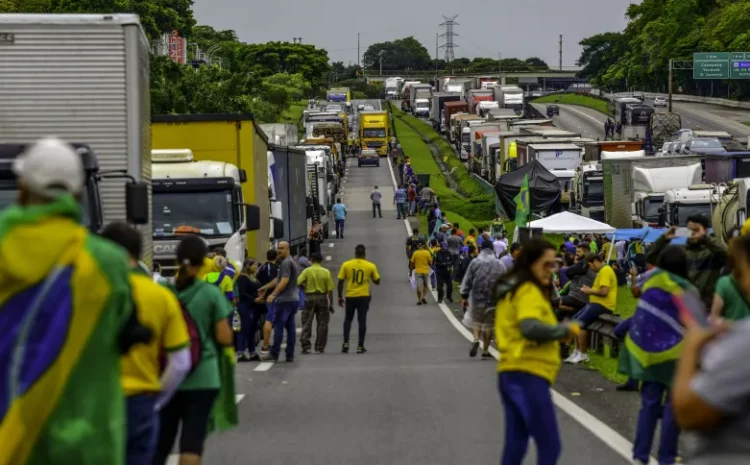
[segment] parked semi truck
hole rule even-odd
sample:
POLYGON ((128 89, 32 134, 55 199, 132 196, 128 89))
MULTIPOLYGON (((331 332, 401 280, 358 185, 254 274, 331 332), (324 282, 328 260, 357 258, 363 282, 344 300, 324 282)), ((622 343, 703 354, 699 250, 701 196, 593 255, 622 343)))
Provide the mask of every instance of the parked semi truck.
POLYGON ((295 145, 298 141, 298 133, 297 126, 289 123, 268 123, 268 124, 259 124, 260 129, 266 134, 268 142, 277 145, 284 146, 295 145))
MULTIPOLYGON (((660 224, 660 215, 664 206, 666 192, 685 189, 692 185, 700 183, 702 172, 700 162, 685 166, 647 167, 635 166, 632 173, 634 188, 634 218, 641 226, 656 226, 660 224)), ((678 198, 679 194, 675 193, 674 199, 678 198)))
POLYGON ((248 228, 256 229, 260 226, 253 223, 253 214, 246 211, 242 187, 247 181, 247 172, 231 163, 205 160, 197 161, 190 149, 152 150, 152 197, 153 233, 155 260, 161 267, 163 276, 174 276, 177 270, 176 251, 181 237, 186 234, 195 234, 204 238, 210 249, 220 247, 226 250, 228 259, 240 264, 248 256, 246 235, 248 228))
POLYGON ((417 100, 419 100, 422 105, 420 109, 420 117, 426 108, 429 114, 429 100, 432 94, 432 86, 429 84, 421 84, 413 84, 410 89, 409 103, 408 110, 409 111, 416 115, 417 111, 417 100), (427 106, 424 106, 425 102, 427 106))
POLYGON ((269 144, 267 155, 269 170, 269 198, 272 221, 272 237, 276 246, 280 240, 288 242, 295 256, 302 247, 306 247, 308 232, 311 226, 312 213, 307 209, 307 158, 305 150, 297 148, 273 144, 269 144))
MULTIPOLYGON (((193 155, 193 160, 229 163, 246 172, 247 181, 241 186, 243 203, 255 206, 250 210, 254 217, 246 220, 246 226, 254 226, 256 211, 258 216, 257 229, 248 228, 246 236, 246 249, 249 256, 262 258, 270 245, 270 227, 271 219, 268 201, 267 178, 268 171, 267 160, 267 137, 258 126, 252 115, 232 114, 194 114, 192 115, 153 115, 152 120, 152 147, 157 150, 170 149, 189 149, 193 155)), ((171 247, 154 247, 154 254, 165 259, 174 252, 171 247)), ((224 247, 217 243, 213 247, 224 247)))
MULTIPOLYGON (((650 157, 640 156, 627 156, 625 151, 615 154, 615 158, 610 158, 607 153, 602 153, 602 162, 603 180, 605 188, 605 211, 606 223, 616 228, 630 228, 644 225, 639 218, 650 218, 649 214, 638 210, 635 204, 636 192, 658 192, 650 187, 645 189, 638 186, 634 175, 636 168, 647 169, 684 167, 700 163, 700 158, 695 156, 650 157)), ((663 197, 659 199, 650 199, 648 203, 656 203, 657 212, 663 202, 663 197)), ((681 176, 681 180, 687 179, 685 176, 681 176)), ((658 224, 658 218, 653 224, 658 224)))
POLYGON ((4 78, 0 87, 0 139, 3 143, 0 170, 0 206, 16 201, 17 189, 10 167, 12 161, 30 144, 42 137, 57 136, 76 146, 86 168, 87 182, 82 201, 84 221, 93 232, 110 222, 126 220, 142 225, 139 229, 143 237, 143 261, 150 266, 152 262, 151 226, 149 217, 151 172, 150 149, 150 110, 147 97, 149 90, 149 44, 136 15, 127 14, 59 15, 1 14, 0 19, 0 61, 4 78))
POLYGON ((604 202, 604 190, 602 168, 600 161, 584 162, 576 171, 573 183, 573 196, 571 199, 571 208, 579 213, 583 216, 602 222, 605 220, 604 202))
POLYGON ((351 92, 350 88, 346 87, 342 87, 338 88, 332 88, 327 91, 326 95, 326 99, 331 102, 336 102, 347 103, 351 101, 351 92))
POLYGON ((440 131, 442 133, 446 123, 445 104, 452 102, 459 102, 461 97, 456 93, 439 93, 433 94, 430 107, 430 120, 433 127, 436 131, 440 131))
POLYGON ((748 205, 750 205, 750 178, 745 177, 732 180, 727 184, 727 188, 723 192, 720 200, 713 211, 712 220, 712 225, 713 231, 717 239, 726 246, 731 238, 735 237, 748 219, 748 205))
POLYGON ((660 212, 659 225, 668 227, 673 226, 683 227, 687 226, 688 218, 699 214, 711 218, 714 210, 717 206, 720 200, 725 187, 723 186, 713 186, 706 184, 694 184, 684 188, 670 189, 664 193, 664 202, 660 212))
POLYGON ((359 132, 360 144, 363 149, 367 148, 376 150, 381 157, 387 155, 389 137, 388 122, 388 113, 385 111, 361 111, 359 114, 359 132))
POLYGON ((522 114, 524 111, 524 90, 517 86, 502 85, 493 87, 494 95, 494 100, 499 103, 500 108, 504 108, 513 109, 518 114, 522 114))

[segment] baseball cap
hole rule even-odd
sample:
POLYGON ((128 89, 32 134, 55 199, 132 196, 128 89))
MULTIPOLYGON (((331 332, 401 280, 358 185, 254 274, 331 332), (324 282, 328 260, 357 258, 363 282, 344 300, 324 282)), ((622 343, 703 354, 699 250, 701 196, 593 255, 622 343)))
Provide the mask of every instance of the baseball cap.
POLYGON ((27 148, 13 163, 12 170, 25 187, 35 194, 48 198, 53 199, 64 194, 78 194, 84 186, 85 178, 83 163, 81 157, 71 145, 56 137, 47 137, 39 140, 27 148))

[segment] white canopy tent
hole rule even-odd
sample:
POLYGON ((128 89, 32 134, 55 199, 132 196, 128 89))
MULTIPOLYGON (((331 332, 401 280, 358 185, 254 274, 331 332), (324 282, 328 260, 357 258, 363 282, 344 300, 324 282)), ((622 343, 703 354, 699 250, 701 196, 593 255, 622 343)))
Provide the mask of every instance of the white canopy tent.
POLYGON ((554 215, 530 222, 529 228, 542 228, 545 233, 581 233, 585 234, 594 233, 602 234, 615 232, 616 228, 604 223, 569 212, 565 211, 554 215))

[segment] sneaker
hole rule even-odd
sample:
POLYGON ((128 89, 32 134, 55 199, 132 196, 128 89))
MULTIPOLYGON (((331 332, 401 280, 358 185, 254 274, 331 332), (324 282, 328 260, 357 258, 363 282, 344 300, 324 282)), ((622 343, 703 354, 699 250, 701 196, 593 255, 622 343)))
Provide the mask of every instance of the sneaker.
POLYGON ((588 363, 590 360, 589 356, 586 354, 580 354, 578 361, 575 363, 588 363))
POLYGON ((303 349, 301 353, 305 355, 310 354, 311 352, 311 350, 309 349, 303 349))
POLYGON ((440 304, 444 303, 443 302, 443 299, 438 299, 437 303, 440 304))
POLYGON ((324 350, 315 350, 315 354, 323 354, 324 352, 324 350))
POLYGON ((292 358, 287 357, 286 360, 287 363, 293 363, 294 361, 294 359, 292 358))
POLYGON ((418 301, 416 305, 419 306, 423 305, 422 304, 422 301, 418 301))
POLYGON ((480 344, 478 340, 472 343, 471 348, 469 353, 470 357, 474 357, 477 355, 479 347, 480 344))
POLYGON ((363 345, 359 345, 357 348, 357 353, 359 354, 363 354, 367 352, 363 345))
POLYGON ((248 357, 248 361, 261 361, 261 359, 259 355, 255 353, 253 353, 248 357))
POLYGON ((641 461, 637 459, 634 459, 632 463, 634 465, 649 465, 645 462, 641 461))
POLYGON ((427 304, 427 302, 425 298, 424 297, 421 301, 422 304, 427 304))
POLYGON ((344 353, 348 353, 349 351, 349 344, 350 343, 347 342, 343 343, 341 352, 344 353))
POLYGON ((261 359, 264 361, 278 362, 278 356, 273 356, 272 354, 268 353, 264 354, 262 354, 261 359))
POLYGON ((484 360, 487 360, 492 358, 492 355, 489 353, 482 353, 481 357, 483 361, 484 360))
POLYGON ((452 298, 451 297, 447 297, 447 299, 446 299, 449 303, 453 303, 454 302, 452 298))
POLYGON ((576 359, 577 359, 580 354, 580 352, 576 349, 571 353, 569 357, 564 360, 564 363, 577 363, 572 361, 576 359))

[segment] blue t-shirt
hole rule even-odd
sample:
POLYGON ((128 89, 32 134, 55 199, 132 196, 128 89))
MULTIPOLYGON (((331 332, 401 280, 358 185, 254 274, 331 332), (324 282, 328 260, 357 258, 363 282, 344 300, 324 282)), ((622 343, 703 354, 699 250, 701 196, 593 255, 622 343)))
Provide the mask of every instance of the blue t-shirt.
POLYGON ((332 210, 334 214, 334 219, 337 220, 344 220, 346 216, 346 207, 343 203, 338 203, 333 206, 332 210))
POLYGON ((394 197, 396 201, 396 203, 405 203, 407 200, 407 194, 404 188, 400 188, 395 191, 394 197))

